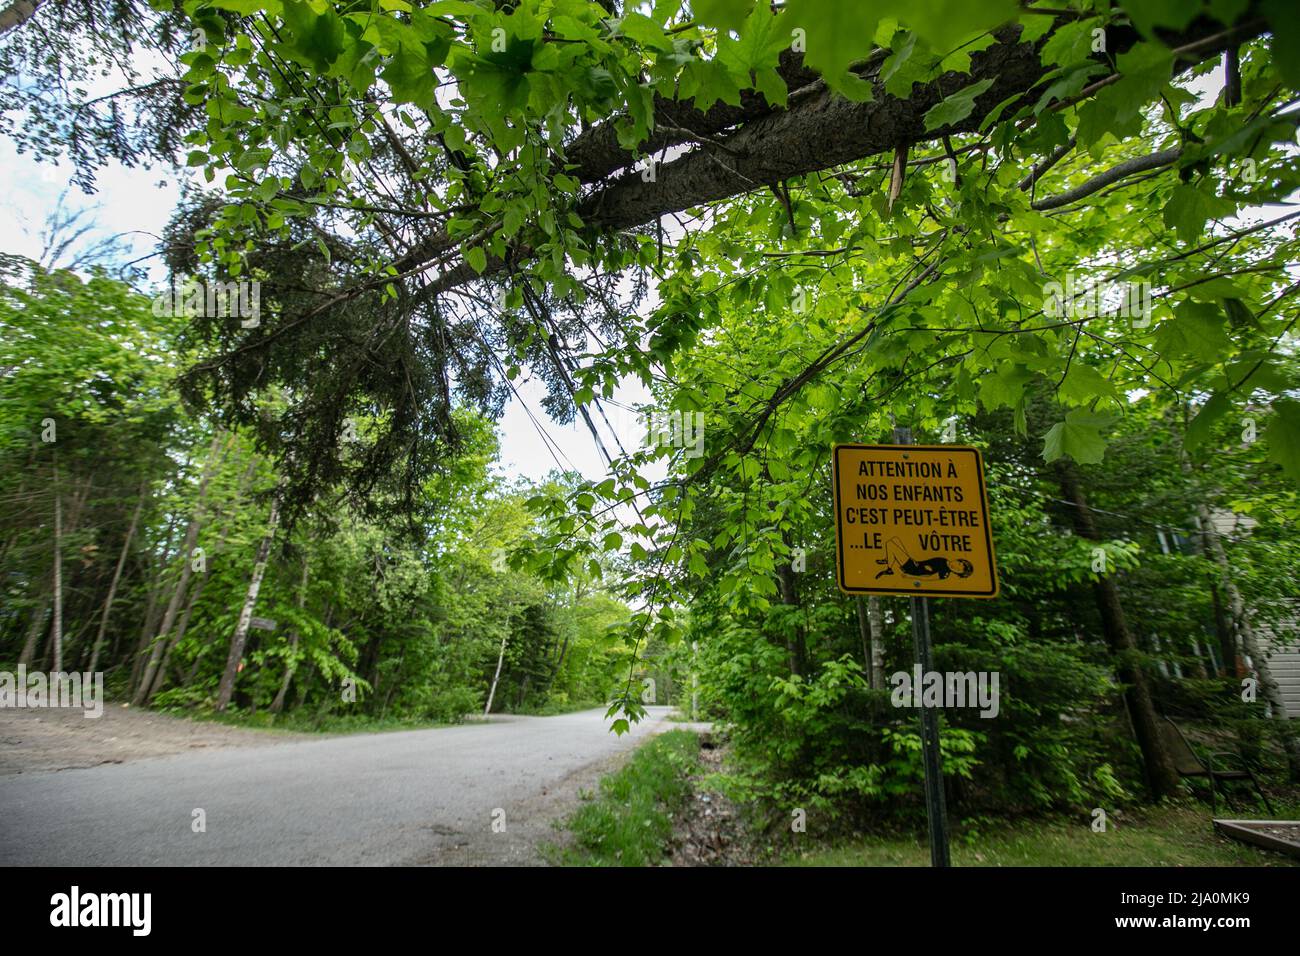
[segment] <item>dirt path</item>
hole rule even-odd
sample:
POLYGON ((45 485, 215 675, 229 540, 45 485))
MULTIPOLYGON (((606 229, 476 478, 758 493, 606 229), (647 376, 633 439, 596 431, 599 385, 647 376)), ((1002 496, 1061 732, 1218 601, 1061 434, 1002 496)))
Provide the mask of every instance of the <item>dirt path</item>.
POLYGON ((0 775, 81 768, 218 748, 264 746, 296 740, 319 739, 317 735, 247 729, 174 717, 157 713, 132 709, 120 704, 106 704, 100 718, 86 718, 80 709, 54 708, 0 708, 0 775))
POLYGON ((742 820, 741 808, 724 795, 708 788, 704 781, 708 775, 722 771, 725 752, 716 742, 710 725, 689 725, 698 728, 708 728, 702 735, 699 770, 694 774, 694 784, 688 804, 675 818, 669 866, 750 866, 759 864, 761 856, 760 848, 742 820))

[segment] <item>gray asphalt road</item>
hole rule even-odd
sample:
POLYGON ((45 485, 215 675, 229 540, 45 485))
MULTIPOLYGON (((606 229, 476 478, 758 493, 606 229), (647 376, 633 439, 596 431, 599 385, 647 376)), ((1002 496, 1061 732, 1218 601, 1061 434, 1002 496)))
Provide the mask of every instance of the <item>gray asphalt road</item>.
POLYGON ((82 769, 0 776, 0 865, 369 865, 535 863, 537 842, 555 837, 550 822, 572 805, 578 786, 591 787, 611 758, 664 728, 668 708, 657 707, 633 732, 616 739, 599 710, 549 717, 512 717, 466 726, 332 738, 178 755, 82 769), (207 832, 193 832, 194 809, 205 811, 207 832))

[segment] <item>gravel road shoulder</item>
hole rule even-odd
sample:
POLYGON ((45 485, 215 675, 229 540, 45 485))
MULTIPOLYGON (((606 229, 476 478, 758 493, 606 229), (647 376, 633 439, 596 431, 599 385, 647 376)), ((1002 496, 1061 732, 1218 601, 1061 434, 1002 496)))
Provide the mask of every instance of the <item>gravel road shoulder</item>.
POLYGON ((88 719, 79 708, 0 708, 0 775, 81 768, 218 748, 266 746, 294 740, 318 739, 319 735, 248 729, 133 709, 121 704, 106 704, 102 716, 88 719))

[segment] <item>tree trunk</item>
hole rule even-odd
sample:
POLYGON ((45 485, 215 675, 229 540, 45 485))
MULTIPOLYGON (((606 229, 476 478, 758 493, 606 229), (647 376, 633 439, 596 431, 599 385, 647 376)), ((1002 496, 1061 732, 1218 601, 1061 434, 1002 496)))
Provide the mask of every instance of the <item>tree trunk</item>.
POLYGON ((400 682, 401 669, 403 665, 407 647, 404 643, 395 668, 392 673, 393 679, 389 681, 388 686, 378 718, 382 721, 386 715, 387 710, 400 682))
MULTIPOLYGON (((152 583, 148 584, 146 608, 141 629, 131 659, 131 672, 128 686, 134 688, 139 685, 151 639, 156 632, 162 610, 159 603, 166 583, 166 574, 173 558, 173 545, 179 514, 175 509, 168 519, 166 532, 163 537, 161 552, 149 563, 156 564, 156 571, 152 576, 152 583)), ((188 455, 179 473, 185 473, 193 461, 188 455)), ((142 569, 142 580, 148 575, 149 568, 142 569)))
POLYGON ((698 697, 698 673, 697 669, 698 655, 698 642, 692 644, 691 683, 691 694, 690 715, 692 720, 698 719, 699 706, 698 697))
POLYGON ((0 12, 0 35, 7 33, 11 30, 21 26, 33 17, 43 0, 15 0, 0 12))
POLYGON ((153 683, 147 690, 145 696, 145 705, 152 705, 153 698, 165 687, 171 657, 175 649, 184 637, 194 609, 209 579, 205 576, 200 578, 195 588, 191 591, 174 633, 167 641, 160 663, 155 672, 153 683))
POLYGON ((884 617, 880 598, 876 596, 870 596, 867 600, 867 609, 872 641, 871 652, 872 685, 878 689, 883 689, 887 686, 884 668, 884 617))
POLYGON ((508 635, 508 630, 503 634, 495 673, 491 685, 484 711, 484 717, 490 714, 499 679, 502 668, 508 635))
POLYGON ((1287 715, 1280 688, 1272 674, 1265 652, 1260 644, 1244 601, 1231 573, 1231 565, 1209 509, 1204 503, 1198 503, 1197 512, 1203 544, 1207 551, 1207 556, 1218 565, 1223 591, 1227 598, 1233 629, 1239 637, 1241 647, 1249 658, 1256 674, 1262 695, 1269 707, 1271 717, 1280 722, 1281 737, 1287 754, 1289 776, 1292 781, 1300 781, 1300 742, 1287 715))
POLYGON ((57 451, 55 455, 53 476, 54 480, 54 543, 53 566, 53 609, 51 629, 52 671, 56 673, 62 671, 62 613, 63 607, 62 580, 62 522, 61 499, 58 484, 57 451))
POLYGON ((112 608, 132 541, 142 512, 147 484, 142 483, 136 507, 123 543, 122 547, 108 591, 101 616, 100 624, 93 647, 88 669, 92 674, 96 671, 112 608))
MULTIPOLYGON (((184 638, 194 609, 210 577, 204 575, 190 594, 174 633, 166 641, 166 645, 152 685, 147 691, 145 700, 146 704, 151 704, 153 699, 165 686, 171 657, 175 649, 184 638)), ((244 492, 256 471, 257 460, 254 456, 237 487, 234 500, 241 500, 244 492)), ((223 551, 228 536, 229 526, 223 528, 212 553, 214 556, 223 551)), ((219 505, 212 515, 212 523, 217 522, 221 516, 221 509, 219 505)))
POLYGON ((1192 660, 1189 666, 1193 679, 1206 680, 1210 676, 1206 666, 1206 651, 1203 649, 1199 640, 1193 638, 1192 643, 1192 660))
POLYGON ((157 634, 152 637, 149 657, 132 699, 132 706, 138 706, 146 700, 154 683, 157 670, 168 644, 164 639, 174 625, 192 573, 192 555, 203 520, 204 505, 211 478, 217 466, 218 454, 223 434, 219 429, 214 435, 197 492, 197 497, 194 514, 188 524, 180 555, 181 565, 176 585, 173 590, 157 634))
MULTIPOLYGON (((1051 68, 1042 62, 1043 37, 1022 43, 1023 27, 1014 23, 991 31, 995 43, 971 55, 968 82, 989 84, 979 98, 981 105, 962 119, 927 130, 922 117, 942 101, 946 92, 939 83, 917 84, 903 99, 889 94, 878 70, 870 77, 872 95, 850 101, 819 82, 787 108, 758 115, 730 130, 739 117, 729 112, 711 134, 701 126, 668 113, 671 125, 683 127, 683 142, 703 135, 711 142, 658 165, 654 180, 628 172, 587 193, 574 210, 587 227, 607 232, 630 230, 696 206, 705 206, 895 149, 900 144, 921 144, 957 134, 979 131, 994 115, 986 110, 1029 97, 1051 68), (717 158, 719 148, 728 154, 726 163, 717 158)), ((1178 65, 1177 72, 1264 32, 1268 28, 1262 18, 1228 32, 1202 17, 1180 32, 1170 31, 1164 41, 1171 46, 1196 45, 1194 54, 1178 65)), ((444 269, 429 287, 429 294, 440 294, 513 265, 533 250, 527 246, 506 256, 489 255, 485 272, 463 260, 444 269)), ((433 262, 456 245, 456 238, 439 228, 393 263, 399 273, 433 262)), ((626 147, 621 154, 600 150, 573 173, 587 182, 632 160, 626 147)), ((1113 31, 1106 37, 1108 58, 1127 52, 1139 40, 1136 31, 1113 31)), ((594 128, 608 142, 608 125, 621 126, 622 117, 594 128)))
POLYGON ((865 600, 860 595, 855 597, 855 604, 859 633, 862 645, 864 673, 871 689, 876 689, 877 687, 871 667, 872 659, 871 646, 872 642, 865 600))
POLYGON ((554 660, 550 662, 549 673, 545 684, 541 691, 543 695, 548 694, 562 670, 563 663, 570 645, 571 634, 566 634, 561 643, 557 654, 554 660))
MULTIPOLYGON (((287 661, 281 685, 270 708, 270 713, 277 714, 281 712, 296 669, 296 662, 294 657, 300 638, 299 629, 295 625, 290 634, 290 655, 287 661)), ((309 577, 309 561, 308 552, 304 547, 303 558, 303 567, 297 603, 300 614, 304 611, 309 577)))
POLYGON ((219 686, 216 708, 217 712, 223 712, 230 702, 248 634, 250 623, 265 572, 278 521, 280 502, 278 495, 272 500, 267 531, 260 544, 245 600, 233 635, 225 669, 219 686))
MULTIPOLYGON (((1125 685, 1124 697, 1142 756, 1148 785, 1153 796, 1158 799, 1176 794, 1179 789, 1179 779, 1171 756, 1165 747, 1147 679, 1138 660, 1136 643, 1129 628, 1117 587, 1107 574, 1091 585, 1119 680, 1125 685)), ((1100 537, 1080 484, 1078 474, 1073 464, 1062 459, 1057 462, 1056 469, 1063 498, 1070 504, 1076 533, 1086 540, 1099 541, 1100 537)))
MULTIPOLYGON (((26 467, 24 471, 24 476, 19 483, 15 500, 20 501, 25 499, 28 489, 28 481, 26 476, 32 471, 32 467, 35 461, 35 445, 29 452, 26 467)), ((8 557, 17 543, 21 536, 21 530, 15 526, 4 547, 0 552, 0 569, 6 568, 8 557)))
POLYGON ((1230 679, 1234 679, 1240 676, 1237 663, 1238 657, 1235 638, 1229 623, 1217 582, 1212 581, 1210 587, 1215 625, 1222 661, 1222 675, 1230 679))
POLYGON ((531 683, 531 675, 526 673, 520 683, 519 690, 517 696, 516 711, 522 710, 524 706, 528 690, 531 683))
MULTIPOLYGON (((79 493, 74 490, 69 508, 64 513, 61 495, 55 494, 56 537, 61 542, 56 553, 60 582, 57 592, 58 618, 58 637, 57 646, 51 641, 51 655, 57 653, 58 664, 49 668, 57 672, 62 671, 64 663, 72 656, 68 652, 88 626, 88 622, 83 622, 68 639, 63 596, 64 591, 62 554, 63 545, 71 534, 78 529, 81 516, 89 497, 93 481, 88 477, 79 493)), ((57 481, 57 460, 55 464, 57 481)))
POLYGON ((33 606, 31 619, 22 650, 18 662, 20 666, 29 667, 34 659, 39 637, 44 628, 49 597, 47 589, 33 606))
MULTIPOLYGON (((131 659, 132 666, 129 686, 134 687, 138 685, 145 660, 145 653, 149 647, 150 635, 155 633, 161 611, 159 601, 163 586, 163 578, 168 560, 160 555, 156 560, 159 567, 149 588, 143 622, 131 659)), ((142 576, 147 572, 147 568, 142 571, 142 576)))
MULTIPOLYGON (((804 627, 797 623, 792 625, 786 633, 785 644, 787 650, 788 664, 791 676, 805 674, 807 654, 804 627)), ((797 585, 796 574, 788 561, 778 562, 776 570, 778 589, 783 603, 795 609, 801 607, 797 585)), ((792 548, 790 539, 786 534, 785 541, 788 548, 792 548)))
POLYGON ((883 666, 883 616, 878 597, 872 595, 865 599, 859 595, 855 599, 859 629, 863 647, 865 672, 871 689, 883 689, 886 685, 883 666))

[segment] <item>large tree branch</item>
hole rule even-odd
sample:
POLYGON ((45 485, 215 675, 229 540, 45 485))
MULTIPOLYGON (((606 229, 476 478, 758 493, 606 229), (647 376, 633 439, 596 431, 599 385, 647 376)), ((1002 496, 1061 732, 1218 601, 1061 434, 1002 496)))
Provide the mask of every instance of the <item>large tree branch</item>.
MULTIPOLYGON (((993 108, 1007 100, 1012 111, 1036 95, 1035 86, 1049 71, 1041 64, 1039 50, 1046 37, 1033 44, 1020 42, 1021 26, 1013 25, 995 32, 996 44, 972 55, 970 75, 950 71, 931 83, 915 84, 909 98, 888 95, 879 79, 873 79, 873 97, 865 103, 851 101, 822 89, 790 111, 777 111, 755 119, 721 141, 724 150, 707 144, 657 168, 654 182, 648 182, 632 171, 582 201, 577 212, 592 226, 617 230, 653 221, 660 216, 715 202, 797 177, 893 150, 900 146, 941 140, 946 136, 977 131, 993 108), (975 102, 975 109, 964 120, 926 131, 923 116, 949 94, 983 79, 993 83, 975 102)), ((1201 18, 1181 34, 1167 39, 1190 62, 1200 61, 1263 31, 1264 23, 1255 20, 1227 32, 1215 22, 1201 18)), ((1127 51, 1139 40, 1129 27, 1109 30, 1106 47, 1111 57, 1127 51)))
MULTIPOLYGON (((873 79, 873 97, 867 102, 852 102, 823 88, 801 98, 793 109, 768 112, 744 124, 714 145, 708 142, 670 162, 659 165, 651 182, 633 170, 583 199, 576 210, 587 225, 606 231, 618 231, 657 221, 662 216, 713 203, 788 180, 894 150, 900 145, 942 140, 944 136, 977 131, 993 108, 1009 100, 1003 110, 1014 110, 1036 95, 1035 87, 1048 71, 1040 61, 1040 46, 1051 33, 1033 44, 1020 42, 1021 26, 1015 24, 995 32, 996 43, 972 55, 970 75, 949 71, 930 83, 916 84, 906 99, 888 94, 879 79, 873 79), (993 83, 975 102, 975 109, 964 120, 926 131, 924 114, 951 93, 986 78, 993 83)), ((1185 31, 1164 41, 1178 48, 1185 63, 1199 61, 1263 32, 1264 24, 1256 19, 1228 32, 1209 19, 1198 19, 1185 31)), ((435 233, 397 264, 403 272, 452 249, 456 242, 435 233)), ((462 261, 441 274, 430 287, 433 292, 446 292, 479 275, 462 261)), ((1130 50, 1140 37, 1131 28, 1117 27, 1106 34, 1109 57, 1130 50)), ((504 267, 505 260, 490 256, 485 275, 504 267)), ((527 257, 527 251, 516 247, 508 257, 515 262, 527 257)))
POLYGON ((606 229, 622 229, 652 221, 665 214, 712 203, 795 177, 827 169, 910 144, 975 129, 993 105, 1030 89, 1044 73, 1035 44, 1019 43, 1020 27, 1014 26, 999 32, 999 42, 972 57, 971 76, 948 72, 931 83, 915 85, 911 96, 905 99, 887 94, 880 80, 873 81, 873 99, 864 103, 852 101, 823 89, 804 99, 797 108, 760 117, 726 138, 727 152, 704 146, 657 168, 654 182, 645 182, 637 172, 628 174, 588 197, 579 205, 578 214, 589 224, 606 229), (966 120, 927 133, 923 115, 948 94, 985 77, 994 81, 966 120))
POLYGON ((16 0, 0 13, 0 36, 30 20, 44 0, 16 0))
MULTIPOLYGON (((757 91, 747 90, 741 93, 739 106, 718 101, 707 110, 698 110, 692 100, 678 101, 657 94, 654 99, 655 129, 638 150, 641 154, 650 154, 691 140, 690 134, 703 137, 712 136, 772 112, 774 108, 757 91)), ((566 149, 568 160, 578 167, 575 174, 583 183, 595 183, 621 168, 631 166, 635 159, 634 153, 619 144, 616 127, 620 117, 614 116, 580 133, 566 149)), ((819 78, 817 73, 803 65, 803 55, 786 50, 781 55, 778 71, 790 91, 803 87, 819 78)))
POLYGON ((1077 186, 1055 195, 1043 198, 1032 203, 1032 209, 1039 211, 1056 209, 1087 197, 1107 186, 1135 173, 1161 168, 1177 161, 1182 152, 1181 146, 1168 149, 1124 161, 1077 186))

